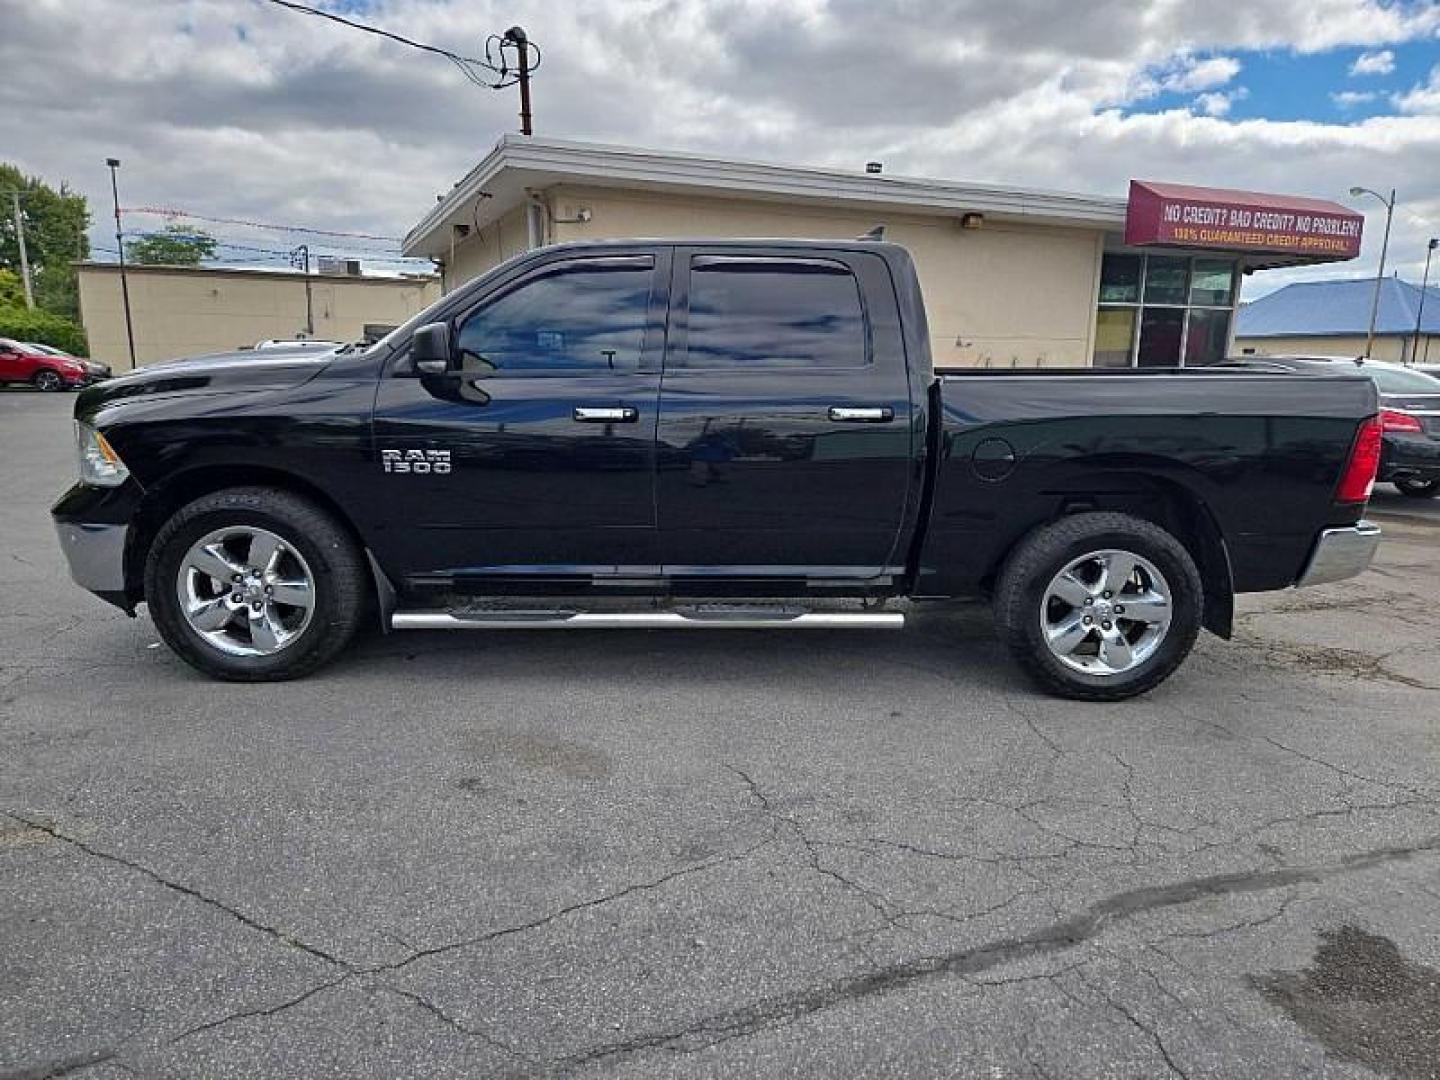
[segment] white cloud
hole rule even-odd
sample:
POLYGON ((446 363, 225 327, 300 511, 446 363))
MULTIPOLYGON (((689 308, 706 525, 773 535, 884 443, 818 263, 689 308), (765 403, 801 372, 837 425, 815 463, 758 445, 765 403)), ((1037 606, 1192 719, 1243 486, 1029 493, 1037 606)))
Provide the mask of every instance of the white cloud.
POLYGON ((1216 56, 1197 61, 1189 57, 1182 68, 1162 79, 1161 84, 1164 89, 1182 93, 1194 92, 1227 84, 1240 72, 1242 65, 1232 57, 1216 56))
POLYGON ((1409 114, 1440 114, 1440 64, 1431 69, 1427 83, 1418 84, 1405 93, 1392 96, 1394 103, 1401 112, 1409 114))
POLYGON ((1350 76, 1387 75, 1392 73, 1395 69, 1395 58, 1392 50, 1386 49, 1377 51, 1362 53, 1352 64, 1349 70, 1350 76))
POLYGON ((1213 117, 1222 117, 1228 115, 1234 102, 1248 97, 1248 89, 1244 87, 1239 87, 1231 91, 1216 91, 1199 94, 1195 99, 1194 105, 1204 114, 1213 117))
POLYGON ((1350 109, 1362 104, 1368 103, 1376 99, 1378 95, 1374 92, 1348 91, 1332 92, 1329 96, 1336 106, 1342 109, 1350 109))
POLYGON ((1198 95, 1195 100, 1196 107, 1207 116, 1217 117, 1226 115, 1231 107, 1231 99, 1228 94, 1217 92, 1213 92, 1198 95))
POLYGON ((1145 101, 1162 93, 1192 94, 1222 86, 1232 81, 1242 69, 1241 63, 1233 57, 1221 56, 1198 58, 1186 49, 1165 58, 1162 62, 1139 68, 1127 64, 1129 78, 1118 85, 1115 92, 1105 94, 1100 97, 1107 104, 1127 104, 1145 101))

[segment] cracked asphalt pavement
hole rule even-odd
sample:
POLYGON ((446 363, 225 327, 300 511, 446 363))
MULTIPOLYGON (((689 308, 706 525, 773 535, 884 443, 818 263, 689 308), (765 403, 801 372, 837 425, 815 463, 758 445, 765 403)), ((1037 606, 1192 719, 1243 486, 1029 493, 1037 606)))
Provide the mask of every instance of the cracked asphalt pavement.
POLYGON ((926 612, 896 634, 373 634, 334 666, 301 683, 242 686, 206 682, 162 648, 146 616, 130 620, 70 584, 46 512, 73 472, 68 396, 0 392, 0 1078, 452 1076, 1177 1077, 1440 1076, 1440 507, 1379 492, 1374 510, 1388 533, 1375 570, 1350 584, 1245 599, 1235 642, 1205 637, 1185 670, 1147 698, 1111 707, 1039 697, 1006 660, 983 609, 926 612))

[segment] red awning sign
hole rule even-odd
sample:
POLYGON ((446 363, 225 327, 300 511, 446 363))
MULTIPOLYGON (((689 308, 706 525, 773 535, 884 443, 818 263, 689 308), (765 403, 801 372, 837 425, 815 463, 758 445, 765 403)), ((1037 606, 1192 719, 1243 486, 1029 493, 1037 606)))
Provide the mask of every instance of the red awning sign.
POLYGON ((1345 260, 1359 256, 1364 216, 1339 204, 1326 200, 1131 180, 1127 210, 1125 240, 1128 245, 1155 245, 1311 256, 1315 261, 1345 260))

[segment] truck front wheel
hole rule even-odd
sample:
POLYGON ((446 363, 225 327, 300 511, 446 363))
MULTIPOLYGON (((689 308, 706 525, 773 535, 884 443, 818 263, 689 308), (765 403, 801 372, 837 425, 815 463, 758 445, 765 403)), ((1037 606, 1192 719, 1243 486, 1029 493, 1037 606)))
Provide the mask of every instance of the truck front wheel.
POLYGON ((1172 674, 1191 651, 1201 626, 1203 590, 1198 570, 1187 550, 1175 537, 1152 523, 1118 512, 1080 513, 1034 531, 1017 546, 999 575, 994 600, 997 619, 1007 646, 1023 667, 1048 691, 1068 698, 1097 701, 1123 700, 1151 689, 1172 674))
POLYGON ((368 579, 360 550, 344 527, 322 508, 292 492, 266 487, 236 487, 212 493, 183 506, 161 527, 151 547, 145 569, 145 593, 153 621, 165 642, 185 661, 205 674, 229 681, 278 681, 306 675, 332 658, 351 639, 365 612, 368 579))

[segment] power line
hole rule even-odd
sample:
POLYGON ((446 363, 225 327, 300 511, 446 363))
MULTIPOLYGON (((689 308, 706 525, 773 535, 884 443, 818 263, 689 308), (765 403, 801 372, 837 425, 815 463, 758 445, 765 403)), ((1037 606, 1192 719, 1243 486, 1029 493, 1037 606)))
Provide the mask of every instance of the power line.
POLYGON ((420 42, 386 30, 353 20, 334 13, 287 0, 268 0, 277 5, 301 13, 323 18, 351 28, 386 38, 404 45, 452 59, 481 66, 488 66, 485 62, 477 59, 464 57, 439 47, 420 42))
POLYGON ((218 224, 229 224, 281 232, 301 233, 311 235, 362 239, 398 243, 402 242, 402 238, 382 235, 260 222, 252 220, 202 215, 181 209, 158 207, 125 207, 121 212, 131 214, 144 214, 168 217, 181 217, 218 224))
MULTIPOLYGON (((473 83, 487 89, 502 89, 520 82, 520 73, 512 74, 504 59, 504 46, 515 43, 498 35, 490 35, 485 44, 485 59, 468 57, 434 45, 414 40, 403 35, 331 12, 289 0, 268 0, 268 2, 295 12, 325 19, 335 23, 445 58, 451 62, 473 83), (477 74, 477 70, 489 72, 498 77, 498 82, 489 82, 477 74), (494 63, 496 54, 499 58, 499 64, 494 63)), ((535 60, 527 65, 531 73, 539 67, 541 55, 539 48, 532 43, 521 42, 519 48, 534 48, 535 60)))
MULTIPOLYGON (((221 269, 238 264, 273 267, 278 269, 283 268, 273 256, 214 256, 201 262, 199 268, 221 269)), ((91 252, 114 256, 120 255, 117 249, 103 246, 93 246, 91 252)), ((379 259, 380 262, 391 261, 416 261, 411 259, 399 260, 391 260, 379 259)), ((403 270, 399 273, 412 273, 415 271, 403 270)), ((288 251, 283 255, 288 256, 288 251)))
MULTIPOLYGON (((193 240, 203 238, 214 241, 217 248, 247 252, 288 259, 295 249, 272 249, 239 243, 201 233, 185 233, 170 231, 148 231, 132 230, 124 232, 126 238, 148 238, 155 237, 193 240)), ((353 250, 330 248, 324 250, 315 250, 315 254, 329 257, 366 258, 377 261, 397 262, 401 261, 430 262, 428 258, 407 256, 394 252, 361 249, 353 250)))

